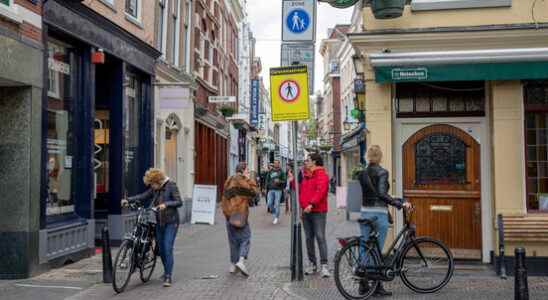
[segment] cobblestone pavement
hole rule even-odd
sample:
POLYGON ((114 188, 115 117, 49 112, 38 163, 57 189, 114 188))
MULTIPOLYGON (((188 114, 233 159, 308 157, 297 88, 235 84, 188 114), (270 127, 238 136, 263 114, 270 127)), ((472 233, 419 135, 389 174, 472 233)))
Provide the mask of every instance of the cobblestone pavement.
MULTIPOLYGON (((101 284, 101 255, 96 256, 59 269, 54 270, 29 280, 0 282, 0 299, 71 299, 76 300, 111 299, 274 299, 342 299, 337 290, 332 278, 322 279, 316 276, 308 277, 302 282, 290 283, 289 259, 290 239, 289 215, 283 214, 278 225, 273 226, 271 216, 266 213, 263 201, 261 206, 252 209, 250 220, 252 227, 252 242, 248 268, 251 274, 249 278, 228 273, 228 248, 225 226, 222 217, 218 213, 215 225, 183 225, 176 241, 175 256, 174 282, 172 288, 163 288, 159 279, 162 269, 160 262, 150 283, 142 284, 135 273, 125 293, 116 295, 110 284, 101 284), (212 279, 203 279, 212 275, 212 279)), ((455 276, 448 286, 439 293, 431 295, 417 295, 406 289, 399 280, 387 284, 387 288, 394 292, 392 299, 513 299, 513 279, 503 281, 494 276, 487 267, 458 268, 455 276)), ((337 249, 336 237, 357 234, 359 229, 354 221, 345 221, 345 213, 332 207, 329 215, 328 235, 330 259, 337 249)), ((530 299, 548 299, 548 278, 531 277, 529 281, 530 299)))

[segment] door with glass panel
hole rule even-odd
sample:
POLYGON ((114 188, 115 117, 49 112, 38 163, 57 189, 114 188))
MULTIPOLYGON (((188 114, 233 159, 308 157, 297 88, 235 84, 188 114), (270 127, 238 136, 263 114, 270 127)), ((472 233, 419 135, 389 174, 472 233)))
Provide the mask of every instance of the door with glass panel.
POLYGON ((451 125, 440 124, 427 127, 420 130, 410 137, 403 146, 403 158, 404 196, 417 207, 415 218, 418 236, 430 236, 447 244, 455 253, 457 257, 481 259, 481 213, 480 152, 480 144, 467 133, 451 125))

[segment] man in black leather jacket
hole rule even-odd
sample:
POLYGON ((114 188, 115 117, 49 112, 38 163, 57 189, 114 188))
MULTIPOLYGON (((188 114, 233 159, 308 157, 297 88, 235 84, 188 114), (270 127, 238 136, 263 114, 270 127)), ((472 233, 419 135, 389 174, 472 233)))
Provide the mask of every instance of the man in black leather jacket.
MULTIPOLYGON (((363 200, 362 198, 361 219, 376 219, 377 230, 379 234, 378 241, 381 250, 384 244, 390 221, 388 205, 392 205, 400 209, 404 206, 409 207, 410 203, 404 203, 399 199, 392 198, 388 193, 390 187, 389 180, 389 172, 380 166, 382 158, 382 152, 379 146, 375 145, 369 148, 367 152, 367 158, 369 163, 366 169, 360 173, 359 179, 362 190, 363 200)), ((376 296, 389 296, 393 294, 385 290, 380 282, 374 294, 376 296)), ((360 225, 361 233, 363 238, 369 238, 371 228, 366 225, 360 225)), ((366 283, 360 283, 360 294, 366 294, 368 290, 366 283)))

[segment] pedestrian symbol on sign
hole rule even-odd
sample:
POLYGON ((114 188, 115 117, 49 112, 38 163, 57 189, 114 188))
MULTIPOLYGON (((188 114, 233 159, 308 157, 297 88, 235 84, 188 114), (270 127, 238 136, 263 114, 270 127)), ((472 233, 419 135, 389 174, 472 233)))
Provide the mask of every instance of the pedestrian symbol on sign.
POLYGON ((279 90, 279 94, 282 99, 287 102, 292 102, 296 100, 299 97, 300 93, 300 88, 296 81, 291 80, 287 80, 281 83, 279 90))
POLYGON ((308 13, 304 10, 302 9, 295 9, 290 12, 287 16, 286 25, 292 33, 302 33, 306 31, 309 27, 310 25, 310 17, 308 13))

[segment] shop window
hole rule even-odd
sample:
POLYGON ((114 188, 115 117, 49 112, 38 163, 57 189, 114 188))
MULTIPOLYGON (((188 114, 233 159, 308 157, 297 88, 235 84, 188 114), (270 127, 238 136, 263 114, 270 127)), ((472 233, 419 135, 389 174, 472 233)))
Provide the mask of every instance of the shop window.
POLYGON ((532 81, 525 84, 525 139, 526 144, 527 200, 527 207, 529 211, 535 211, 548 212, 548 81, 532 81))
POLYGON ((73 122, 72 117, 73 104, 72 75, 75 73, 73 69, 71 47, 58 41, 51 39, 48 42, 48 73, 47 128, 47 184, 46 217, 55 216, 74 212, 74 204, 72 194, 72 187, 74 174, 73 169, 74 156, 73 158, 72 127, 73 122))
POLYGON ((124 104, 124 145, 125 155, 124 168, 125 190, 126 195, 134 195, 139 193, 141 185, 143 174, 140 174, 139 152, 140 134, 140 124, 139 119, 143 93, 142 92, 142 83, 137 75, 128 72, 126 79, 126 85, 125 90, 126 100, 124 104))
POLYGON ((478 81, 476 82, 457 82, 425 83, 401 83, 397 84, 396 95, 396 104, 397 116, 401 118, 410 117, 448 117, 471 116, 485 116, 485 95, 484 82, 478 81))
POLYGON ((416 184, 461 184, 466 183, 466 144, 460 139, 450 134, 436 133, 428 136, 419 141, 415 146, 416 172, 416 184))

